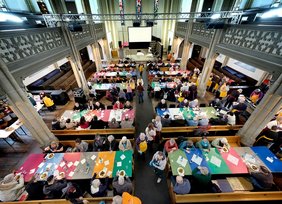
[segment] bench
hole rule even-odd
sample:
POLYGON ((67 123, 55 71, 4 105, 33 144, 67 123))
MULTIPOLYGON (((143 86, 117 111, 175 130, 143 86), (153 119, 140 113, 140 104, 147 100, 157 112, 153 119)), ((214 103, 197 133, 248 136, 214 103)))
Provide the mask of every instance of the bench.
MULTIPOLYGON (((162 130, 162 137, 169 137, 182 135, 183 136, 194 136, 194 131, 198 129, 205 128, 202 126, 183 126, 179 127, 163 127, 162 130)), ((214 135, 219 135, 217 134, 221 133, 225 136, 228 132, 229 135, 233 135, 236 134, 237 131, 243 127, 243 125, 233 125, 235 126, 229 125, 216 125, 214 126, 209 126, 208 131, 209 133, 214 132, 214 135)))
MULTIPOLYGON (((228 142, 229 143, 231 147, 237 147, 241 146, 240 143, 240 136, 207 136, 208 141, 211 142, 215 139, 221 137, 219 138, 223 137, 227 138, 228 142)), ((186 139, 188 139, 192 140, 194 144, 202 139, 200 138, 202 137, 189 137, 186 139)), ((164 140, 167 140, 171 138, 169 138, 164 138, 164 140)), ((171 137, 174 138, 175 140, 178 138, 171 137)))
MULTIPOLYGON (((53 203, 60 204, 70 204, 70 201, 68 201, 65 199, 54 199, 52 200, 43 200, 25 201, 17 201, 16 203, 18 204, 55 204, 53 203)), ((102 201, 104 201, 108 204, 112 203, 112 201, 113 197, 101 197, 97 198, 84 198, 84 199, 89 201, 89 204, 98 204, 102 201)), ((14 203, 16 202, 4 202, 7 204, 16 204, 14 203)))
POLYGON ((75 139, 78 137, 80 137, 82 139, 93 139, 96 134, 99 134, 103 136, 112 135, 117 139, 121 139, 123 135, 124 136, 127 136, 128 139, 133 139, 135 134, 135 128, 119 128, 117 129, 101 129, 73 130, 51 130, 52 133, 60 140, 66 140, 75 139))
POLYGON ((213 203, 220 202, 232 202, 245 201, 271 201, 282 200, 282 193, 279 191, 274 191, 254 192, 242 191, 238 192, 226 193, 212 193, 192 194, 178 195, 173 192, 173 189, 170 180, 168 180, 169 192, 171 198, 172 204, 179 203, 198 203, 215 202, 213 203))

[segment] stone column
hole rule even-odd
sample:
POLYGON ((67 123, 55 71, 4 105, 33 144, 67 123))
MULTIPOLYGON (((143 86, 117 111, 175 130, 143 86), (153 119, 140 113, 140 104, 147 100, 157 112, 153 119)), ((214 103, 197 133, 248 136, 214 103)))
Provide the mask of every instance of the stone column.
POLYGON ((271 85, 265 96, 264 96, 262 100, 251 115, 250 117, 238 133, 239 136, 241 136, 241 142, 243 145, 250 146, 254 143, 255 139, 258 135, 271 120, 280 109, 282 105, 282 74, 280 74, 279 78, 275 81, 273 85, 271 85))
POLYGON ((192 45, 192 43, 186 40, 184 40, 184 45, 183 49, 181 62, 180 66, 181 70, 186 70, 186 66, 189 58, 189 52, 192 45))
POLYGON ((222 67, 226 66, 230 58, 231 57, 225 56, 224 61, 222 63, 222 67))
POLYGON ((110 49, 108 44, 108 40, 107 39, 103 39, 103 44, 104 48, 107 61, 110 62, 111 56, 110 49))
POLYGON ((199 58, 206 58, 207 52, 208 52, 208 48, 204 47, 201 47, 201 52, 200 50, 199 58))
POLYGON ((96 69, 97 72, 101 70, 102 68, 102 64, 100 52, 98 42, 95 42, 95 43, 91 45, 92 49, 93 56, 95 61, 96 69))
POLYGON ((82 0, 82 5, 84 10, 86 14, 91 14, 91 9, 90 5, 89 0, 82 0))
POLYGON ((224 0, 215 0, 212 7, 212 11, 217 12, 221 11, 221 10, 223 3, 224 0))
POLYGON ((216 45, 219 41, 221 37, 223 31, 224 30, 220 29, 215 30, 215 31, 210 44, 209 46, 207 58, 206 58, 202 72, 202 76, 201 76, 198 88, 198 96, 202 98, 205 96, 206 90, 206 85, 208 81, 209 77, 211 73, 216 59, 218 55, 218 54, 215 49, 216 45))
POLYGON ((11 107, 20 120, 30 132, 32 137, 43 147, 48 145, 51 141, 56 139, 38 113, 29 100, 26 94, 20 87, 9 71, 8 68, 0 58, 0 86, 7 96, 10 102, 11 107))
POLYGON ((78 87, 82 88, 82 84, 78 71, 79 73, 78 68, 74 62, 75 61, 71 58, 73 57, 68 57, 68 59, 71 65, 71 67, 75 76, 76 81, 78 85, 78 87))
POLYGON ((87 83, 86 77, 85 77, 83 69, 79 52, 76 47, 71 33, 66 26, 66 25, 62 24, 62 29, 65 39, 69 46, 71 51, 71 58, 74 60, 72 61, 75 68, 74 70, 74 74, 77 70, 77 75, 78 75, 80 80, 78 80, 77 76, 75 76, 79 86, 80 83, 82 85, 80 86, 83 90, 85 95, 88 96, 89 94, 89 89, 87 83))

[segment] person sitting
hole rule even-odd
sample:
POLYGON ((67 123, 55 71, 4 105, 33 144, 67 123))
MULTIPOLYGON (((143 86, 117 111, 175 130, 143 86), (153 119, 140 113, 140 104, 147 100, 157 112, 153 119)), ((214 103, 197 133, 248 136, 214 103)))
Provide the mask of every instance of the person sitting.
POLYGON ((132 146, 130 140, 126 138, 128 137, 124 136, 123 136, 119 143, 119 147, 118 145, 120 151, 132 150, 132 146))
POLYGON ((255 141, 253 145, 254 146, 270 146, 275 143, 276 143, 279 136, 278 132, 277 131, 278 128, 275 125, 271 127, 271 129, 266 128, 257 136, 255 141))
POLYGON ((44 94, 44 96, 42 100, 44 104, 47 108, 48 110, 53 111, 57 108, 56 107, 53 100, 51 98, 44 94))
POLYGON ((103 151, 104 149, 104 142, 105 144, 104 139, 105 138, 101 137, 98 133, 97 135, 96 133, 95 138, 93 142, 93 151, 96 152, 103 151))
POLYGON ((205 115, 202 117, 203 118, 199 120, 198 126, 208 126, 209 124, 209 120, 207 116, 205 115))
POLYGON ((211 146, 206 136, 202 136, 202 139, 196 143, 196 147, 200 149, 205 152, 209 152, 211 147, 211 146))
POLYGON ((189 103, 187 99, 185 99, 179 104, 179 108, 188 108, 189 107, 189 103))
POLYGON ((64 127, 64 123, 61 123, 58 119, 54 118, 51 123, 52 127, 52 130, 63 130, 65 126, 64 127))
POLYGON ((162 83, 167 81, 163 75, 159 81, 161 83, 162 83))
POLYGON ((192 140, 188 139, 189 140, 185 140, 180 143, 179 148, 180 149, 184 151, 190 151, 191 149, 195 149, 195 147, 192 140))
POLYGON ((165 115, 165 116, 161 118, 161 122, 163 127, 169 127, 171 123, 170 115, 168 114, 165 115))
POLYGON ((60 143, 58 142, 60 141, 52 141, 51 144, 44 149, 44 153, 60 153, 64 151, 64 148, 62 144, 60 143))
POLYGON ((165 100, 166 99, 163 99, 158 103, 157 108, 163 110, 167 109, 167 104, 165 100))
POLYGON ((192 108, 197 108, 199 106, 198 99, 194 99, 194 100, 189 102, 189 107, 192 108))
POLYGON ((207 167, 199 166, 196 168, 194 168, 193 172, 192 170, 192 175, 195 182, 193 182, 193 189, 194 187, 197 192, 208 192, 210 191, 211 183, 211 175, 208 168, 207 167))
POLYGON ((90 124, 91 128, 89 129, 105 129, 103 128, 107 127, 108 124, 102 120, 98 119, 99 118, 95 115, 90 122, 90 124))
POLYGON ((88 143, 84 141, 83 141, 79 138, 78 137, 75 141, 75 146, 73 150, 75 152, 87 152, 88 148, 88 143))
POLYGON ((86 109, 84 105, 77 102, 75 102, 75 104, 73 108, 74 111, 81 111, 85 109, 86 109))
POLYGON ((101 180, 96 178, 96 172, 93 177, 92 177, 90 189, 90 195, 93 197, 106 197, 107 195, 107 190, 109 182, 109 180, 107 176, 105 179, 104 178, 102 183, 101 180))
POLYGON ((133 109, 132 105, 131 105, 130 101, 126 101, 123 108, 125 109, 129 109, 129 110, 133 109))
POLYGON ((63 194, 62 190, 67 187, 67 182, 65 178, 60 179, 56 179, 53 175, 50 175, 47 179, 47 184, 45 184, 43 188, 43 192, 49 200, 50 199, 57 199, 61 198, 62 194, 63 194))
POLYGON ((105 142, 104 147, 105 151, 117 151, 118 149, 118 143, 115 139, 113 135, 109 135, 107 138, 107 140, 105 142))
POLYGON ((88 204, 88 201, 83 199, 83 193, 79 186, 77 184, 73 183, 68 183, 68 185, 66 189, 62 189, 66 191, 65 194, 66 201, 67 200, 69 201, 73 204, 88 204))
POLYGON ((251 169, 253 168, 249 166, 248 165, 248 170, 250 174, 250 179, 255 188, 255 189, 260 190, 270 190, 273 186, 274 185, 273 176, 271 172, 264 166, 261 165, 257 168, 259 168, 259 171, 251 169))
POLYGON ((94 105, 92 100, 88 100, 87 107, 88 110, 94 110, 94 108, 95 110, 94 105))
POLYGON ((280 116, 278 115, 275 120, 270 121, 266 126, 268 129, 272 129, 273 125, 274 126, 278 127, 276 129, 277 133, 278 132, 282 131, 282 116, 280 116))
POLYGON ((236 125, 236 117, 234 113, 233 112, 229 112, 228 114, 227 112, 227 124, 232 125, 236 125))
POLYGON ((115 129, 120 127, 120 125, 117 121, 116 118, 112 118, 112 120, 108 123, 108 127, 111 129, 115 129))
POLYGON ((209 104, 212 108, 213 106, 216 110, 217 109, 221 110, 223 107, 222 101, 218 98, 216 98, 209 104))
POLYGON ((189 193, 191 189, 191 185, 189 180, 185 178, 184 178, 181 176, 177 176, 176 179, 176 181, 174 185, 173 186, 173 191, 177 194, 187 194, 189 193))
POLYGON ((28 195, 27 201, 28 200, 42 200, 46 197, 45 196, 43 193, 43 188, 45 184, 45 181, 40 181, 39 178, 39 174, 35 174, 31 179, 29 183, 25 186, 25 190, 27 191, 28 195))
MULTIPOLYGON (((130 204, 128 203, 133 204, 142 204, 141 200, 137 197, 129 194, 130 193, 124 192, 123 191, 122 198, 122 202, 125 204, 130 204)), ((120 203, 111 203, 114 204, 122 204, 120 203)))
POLYGON ((11 173, 7 175, 0 181, 0 201, 4 202, 15 201, 21 194, 24 187, 24 178, 22 174, 15 176, 14 173, 11 173))
POLYGON ((245 103, 245 97, 240 97, 239 95, 238 102, 233 102, 233 107, 232 112, 238 112, 240 113, 246 110, 247 109, 247 105, 245 103))
POLYGON ((125 118, 123 121, 122 120, 120 124, 121 128, 134 128, 133 123, 133 119, 132 121, 126 113, 125 118))
POLYGON ((178 149, 178 145, 177 144, 173 138, 170 138, 172 139, 166 141, 164 147, 166 152, 168 153, 172 153, 172 152, 177 150, 178 149))
POLYGON ((196 117, 191 118, 193 119, 187 119, 187 122, 188 126, 198 126, 199 122, 198 118, 196 117))
POLYGON ((82 129, 89 129, 90 125, 88 121, 87 122, 85 118, 83 115, 80 119, 79 127, 82 129))
POLYGON ((127 192, 131 194, 133 189, 133 186, 131 181, 128 177, 118 176, 119 177, 115 177, 112 184, 114 191, 114 195, 121 195, 125 192, 127 192))
POLYGON ((70 130, 71 129, 76 129, 74 128, 78 125, 74 122, 72 122, 70 118, 68 118, 65 123, 65 125, 66 129, 70 130))
POLYGON ((114 110, 123 109, 123 105, 120 101, 116 101, 113 107, 114 110))
POLYGON ((94 109, 97 110, 105 110, 105 105, 97 101, 96 103, 95 101, 94 109))
POLYGON ((230 144, 228 142, 227 138, 223 137, 220 138, 217 138, 212 141, 211 145, 216 148, 222 149, 223 148, 227 148, 228 151, 230 148, 230 144))

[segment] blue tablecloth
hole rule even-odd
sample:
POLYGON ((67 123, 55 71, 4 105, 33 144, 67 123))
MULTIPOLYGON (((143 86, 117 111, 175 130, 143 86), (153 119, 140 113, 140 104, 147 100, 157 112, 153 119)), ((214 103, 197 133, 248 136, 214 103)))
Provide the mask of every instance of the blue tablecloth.
POLYGON ((277 158, 267 147, 261 146, 257 146, 255 147, 251 147, 251 148, 253 151, 261 160, 271 171, 271 172, 275 173, 282 172, 282 161, 277 158))
POLYGON ((192 161, 191 160, 194 154, 202 158, 203 159, 200 165, 201 166, 207 167, 209 170, 210 171, 211 171, 205 159, 204 155, 203 155, 201 150, 197 148, 192 148, 194 149, 191 149, 189 153, 186 150, 185 153, 187 158, 189 162, 190 167, 192 171, 199 166, 199 165, 192 161))

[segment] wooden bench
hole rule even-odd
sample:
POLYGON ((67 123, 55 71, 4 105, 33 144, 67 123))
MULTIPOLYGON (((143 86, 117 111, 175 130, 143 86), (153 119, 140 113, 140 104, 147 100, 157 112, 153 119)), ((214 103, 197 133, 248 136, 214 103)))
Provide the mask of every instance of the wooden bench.
MULTIPOLYGON (((53 203, 60 204, 70 204, 70 201, 68 201, 65 199, 55 199, 51 200, 42 200, 26 201, 8 202, 3 202, 6 204, 16 204, 14 203, 21 204, 55 204, 53 203)), ((107 204, 111 204, 112 202, 113 197, 100 197, 98 198, 84 198, 84 199, 89 201, 89 204, 98 204, 102 201, 105 201, 106 203, 107 204)))
POLYGON ((66 140, 75 139, 78 137, 80 137, 82 139, 93 139, 95 136, 97 134, 105 136, 108 135, 115 135, 113 136, 117 139, 121 139, 122 136, 127 136, 128 139, 130 139, 134 138, 135 132, 135 128, 119 128, 117 129, 100 129, 80 130, 51 130, 52 133, 60 140, 66 140))
MULTIPOLYGON (((179 135, 186 136, 194 136, 194 131, 198 129, 205 128, 202 126, 182 126, 180 127, 163 127, 162 130, 162 137, 166 137, 181 136, 179 135)), ((227 125, 217 125, 213 126, 210 126, 207 131, 211 134, 214 133, 213 135, 219 135, 220 133, 224 135, 234 135, 239 129, 243 127, 243 125, 233 125, 235 126, 227 125)))
POLYGON ((179 203, 200 203, 215 202, 213 203, 220 202, 224 202, 253 201, 271 201, 282 200, 282 193, 279 191, 274 191, 254 192, 242 191, 238 192, 226 193, 212 193, 192 194, 178 195, 173 192, 173 188, 170 182, 170 180, 168 180, 169 192, 171 198, 172 204, 179 203))
MULTIPOLYGON (((227 138, 228 142, 229 143, 231 147, 237 147, 241 146, 240 143, 240 136, 207 136, 207 140, 208 138, 209 142, 211 142, 215 139, 217 138, 221 138, 223 137, 227 138)), ((192 140, 194 144, 202 139, 200 138, 202 137, 189 137, 186 139, 188 139, 192 140)), ((169 138, 163 138, 166 140, 171 139, 169 138)), ((177 138, 172 137, 172 138, 177 139, 177 138)))

